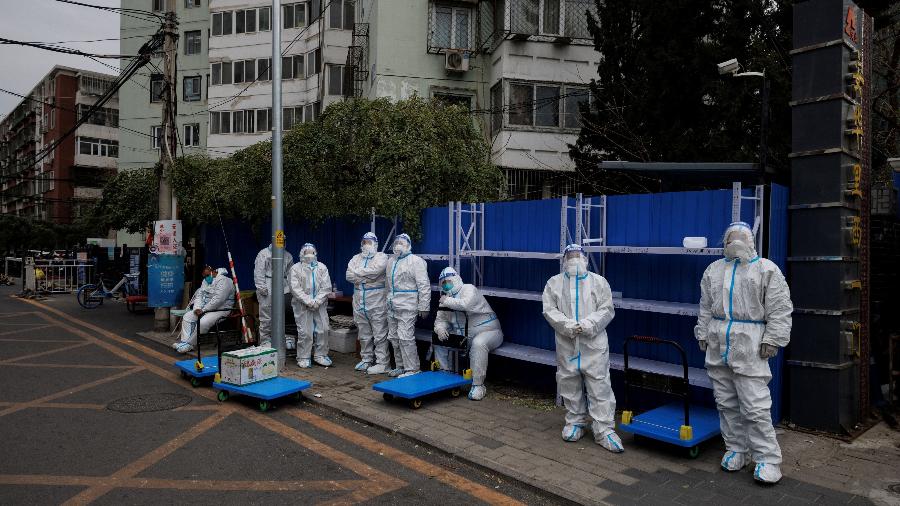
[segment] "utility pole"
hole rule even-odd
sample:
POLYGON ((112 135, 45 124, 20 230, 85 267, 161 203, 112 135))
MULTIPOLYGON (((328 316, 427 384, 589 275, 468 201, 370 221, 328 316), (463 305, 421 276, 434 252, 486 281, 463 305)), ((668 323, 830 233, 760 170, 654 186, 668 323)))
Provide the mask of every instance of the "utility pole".
MULTIPOLYGON (((177 23, 174 11, 166 11, 163 31, 164 33, 164 77, 162 117, 162 140, 160 148, 160 164, 161 168, 159 180, 158 203, 158 220, 172 220, 172 190, 168 180, 174 159, 175 145, 174 125, 172 124, 175 94, 173 93, 176 81, 174 59, 177 48, 177 23)), ((165 332, 169 330, 170 320, 170 307, 159 307, 155 309, 154 330, 158 332, 165 332)))
POLYGON ((272 343, 277 351, 279 368, 283 370, 286 358, 284 332, 284 322, 285 312, 283 292, 284 272, 284 256, 285 238, 283 230, 282 159, 282 92, 281 28, 281 9, 280 0, 272 0, 272 82, 272 231, 272 286, 270 295, 272 300, 272 326, 271 331, 272 343))

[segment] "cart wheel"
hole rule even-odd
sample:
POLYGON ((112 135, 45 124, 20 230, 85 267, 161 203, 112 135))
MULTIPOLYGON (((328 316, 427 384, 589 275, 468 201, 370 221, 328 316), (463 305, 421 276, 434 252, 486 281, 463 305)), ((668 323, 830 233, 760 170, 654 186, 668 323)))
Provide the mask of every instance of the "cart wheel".
POLYGON ((422 404, 422 400, 420 399, 409 399, 409 404, 412 409, 417 409, 421 408, 422 404))
POLYGON ((270 406, 269 402, 265 400, 261 400, 260 402, 259 400, 259 408, 261 412, 265 412, 269 410, 270 406))
POLYGON ((295 402, 300 402, 303 400, 303 396, 302 392, 295 392, 292 397, 295 402))
POLYGON ((436 371, 440 370, 440 366, 438 362, 435 360, 436 361, 432 361, 430 365, 430 370, 432 371, 436 371))
POLYGON ((393 395, 389 393, 383 393, 383 399, 388 402, 392 402, 394 399, 394 395, 393 395))
POLYGON ((180 374, 182 379, 187 379, 189 375, 188 375, 186 371, 182 370, 181 369, 180 374))
POLYGON ((224 402, 229 398, 229 394, 228 392, 224 390, 220 390, 217 395, 217 398, 219 402, 224 402))
POLYGON ((460 396, 461 392, 459 388, 455 388, 451 390, 450 389, 450 393, 451 397, 455 398, 460 396))
POLYGON ((690 447, 688 450, 688 454, 689 458, 693 459, 698 457, 700 450, 698 445, 697 445, 690 447))
POLYGON ((192 387, 196 388, 200 386, 201 385, 201 381, 200 380, 198 377, 192 377, 190 381, 192 387))

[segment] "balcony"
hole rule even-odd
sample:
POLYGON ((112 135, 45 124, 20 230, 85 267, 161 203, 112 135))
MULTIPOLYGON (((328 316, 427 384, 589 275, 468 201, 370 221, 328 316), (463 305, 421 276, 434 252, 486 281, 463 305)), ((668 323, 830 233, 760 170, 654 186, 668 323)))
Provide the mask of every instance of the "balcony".
POLYGON ((569 44, 588 45, 592 44, 592 37, 588 28, 588 11, 596 15, 594 0, 497 0, 491 5, 485 2, 479 12, 480 30, 480 48, 490 54, 505 40, 520 41, 543 42, 557 44, 569 44))

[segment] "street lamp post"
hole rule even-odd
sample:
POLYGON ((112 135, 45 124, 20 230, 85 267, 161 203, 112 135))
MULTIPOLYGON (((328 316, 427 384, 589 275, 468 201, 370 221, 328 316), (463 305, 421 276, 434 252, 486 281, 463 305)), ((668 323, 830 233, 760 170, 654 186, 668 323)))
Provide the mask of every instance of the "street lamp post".
POLYGON ((760 72, 750 71, 740 72, 741 66, 736 58, 718 64, 719 75, 730 75, 733 77, 758 77, 762 78, 761 93, 761 109, 760 132, 759 157, 760 170, 764 177, 767 169, 767 133, 769 120, 768 107, 770 83, 766 77, 765 72, 760 72))

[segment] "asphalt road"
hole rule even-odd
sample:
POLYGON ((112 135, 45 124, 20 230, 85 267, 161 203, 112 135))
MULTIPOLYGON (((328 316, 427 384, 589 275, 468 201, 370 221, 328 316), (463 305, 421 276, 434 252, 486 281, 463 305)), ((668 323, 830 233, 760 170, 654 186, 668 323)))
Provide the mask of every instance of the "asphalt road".
POLYGON ((177 356, 171 349, 135 335, 152 327, 152 315, 130 315, 122 304, 108 303, 90 312, 77 307, 72 296, 60 296, 38 303, 11 298, 16 289, 0 287, 0 439, 3 445, 0 461, 0 504, 274 504, 278 503, 377 504, 557 504, 526 486, 472 467, 409 441, 306 402, 282 402, 269 412, 261 413, 254 402, 235 398, 219 404, 211 387, 193 388, 171 367, 177 356))

